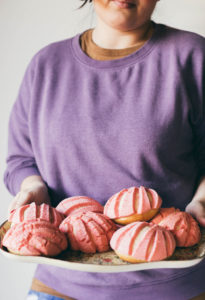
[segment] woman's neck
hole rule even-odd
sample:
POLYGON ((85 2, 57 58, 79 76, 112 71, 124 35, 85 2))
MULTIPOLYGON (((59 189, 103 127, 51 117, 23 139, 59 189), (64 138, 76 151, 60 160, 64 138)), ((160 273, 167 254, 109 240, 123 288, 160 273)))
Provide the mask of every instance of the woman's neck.
POLYGON ((98 21, 97 25, 94 29, 92 35, 93 42, 102 48, 109 49, 122 49, 132 47, 143 44, 144 43, 150 38, 153 32, 153 28, 151 20, 139 28, 135 29, 136 30, 125 31, 121 31, 110 27, 105 24, 99 20, 98 21))

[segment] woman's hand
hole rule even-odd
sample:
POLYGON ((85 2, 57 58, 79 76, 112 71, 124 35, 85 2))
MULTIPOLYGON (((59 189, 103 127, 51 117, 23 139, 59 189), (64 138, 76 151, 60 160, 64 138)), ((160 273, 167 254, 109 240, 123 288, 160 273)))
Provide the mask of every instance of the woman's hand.
POLYGON ((198 221, 201 226, 205 227, 205 198, 203 199, 198 199, 200 200, 193 199, 187 206, 185 210, 193 216, 198 221))
POLYGON ((24 205, 34 202, 38 205, 45 203, 50 205, 50 199, 48 194, 48 190, 46 184, 45 184, 40 176, 33 175, 28 177, 22 182, 20 190, 14 198, 11 203, 9 207, 9 213, 14 209, 15 209, 24 205))
POLYGON ((192 200, 187 206, 185 210, 185 211, 189 213, 194 217, 195 217, 201 226, 205 227, 205 176, 203 176, 199 181, 198 186, 192 200))

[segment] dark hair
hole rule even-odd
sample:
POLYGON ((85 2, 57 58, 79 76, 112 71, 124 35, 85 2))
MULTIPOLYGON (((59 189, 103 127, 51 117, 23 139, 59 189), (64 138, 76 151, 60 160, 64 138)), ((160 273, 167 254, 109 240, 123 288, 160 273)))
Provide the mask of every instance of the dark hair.
POLYGON ((93 1, 91 0, 80 0, 84 2, 79 8, 82 8, 85 4, 89 2, 90 3, 93 1))

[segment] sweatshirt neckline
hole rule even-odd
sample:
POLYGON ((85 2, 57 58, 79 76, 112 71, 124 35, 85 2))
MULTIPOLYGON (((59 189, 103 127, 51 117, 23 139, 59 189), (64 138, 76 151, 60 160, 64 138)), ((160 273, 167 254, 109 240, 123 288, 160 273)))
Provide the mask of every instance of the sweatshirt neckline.
POLYGON ((129 65, 135 63, 143 58, 149 54, 153 48, 160 35, 160 31, 162 30, 163 25, 161 24, 156 24, 156 23, 152 21, 154 28, 153 33, 150 39, 139 49, 129 55, 126 56, 118 59, 101 61, 102 60, 96 60, 90 57, 86 54, 83 51, 80 45, 80 37, 82 33, 77 34, 76 36, 71 39, 71 49, 73 54, 76 59, 82 63, 94 68, 105 69, 114 68, 118 68, 129 65))

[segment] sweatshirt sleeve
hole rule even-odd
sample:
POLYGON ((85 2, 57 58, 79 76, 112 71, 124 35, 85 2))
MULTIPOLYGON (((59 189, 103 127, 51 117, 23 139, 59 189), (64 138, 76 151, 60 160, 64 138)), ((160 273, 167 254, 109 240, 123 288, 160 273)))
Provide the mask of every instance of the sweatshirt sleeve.
POLYGON ((199 176, 205 176, 205 115, 204 118, 200 123, 196 125, 194 129, 195 135, 195 150, 196 160, 199 172, 199 176))
POLYGON ((190 92, 192 100, 192 108, 191 121, 193 126, 194 140, 194 145, 196 161, 199 172, 199 176, 205 176, 205 39, 201 37, 200 41, 201 41, 199 49, 197 49, 193 55, 194 59, 194 62, 191 69, 192 69, 193 76, 190 76, 190 72, 186 72, 188 77, 190 79, 186 81, 189 83, 188 89, 190 92))
POLYGON ((32 94, 32 81, 34 72, 33 65, 33 60, 27 68, 22 82, 19 91, 17 98, 13 106, 11 113, 9 122, 8 139, 8 145, 7 166, 4 175, 4 181, 6 186, 11 194, 15 195, 20 190, 20 186, 22 182, 27 176, 34 175, 40 175, 35 159, 29 135, 29 127, 28 122, 30 105, 32 94))

